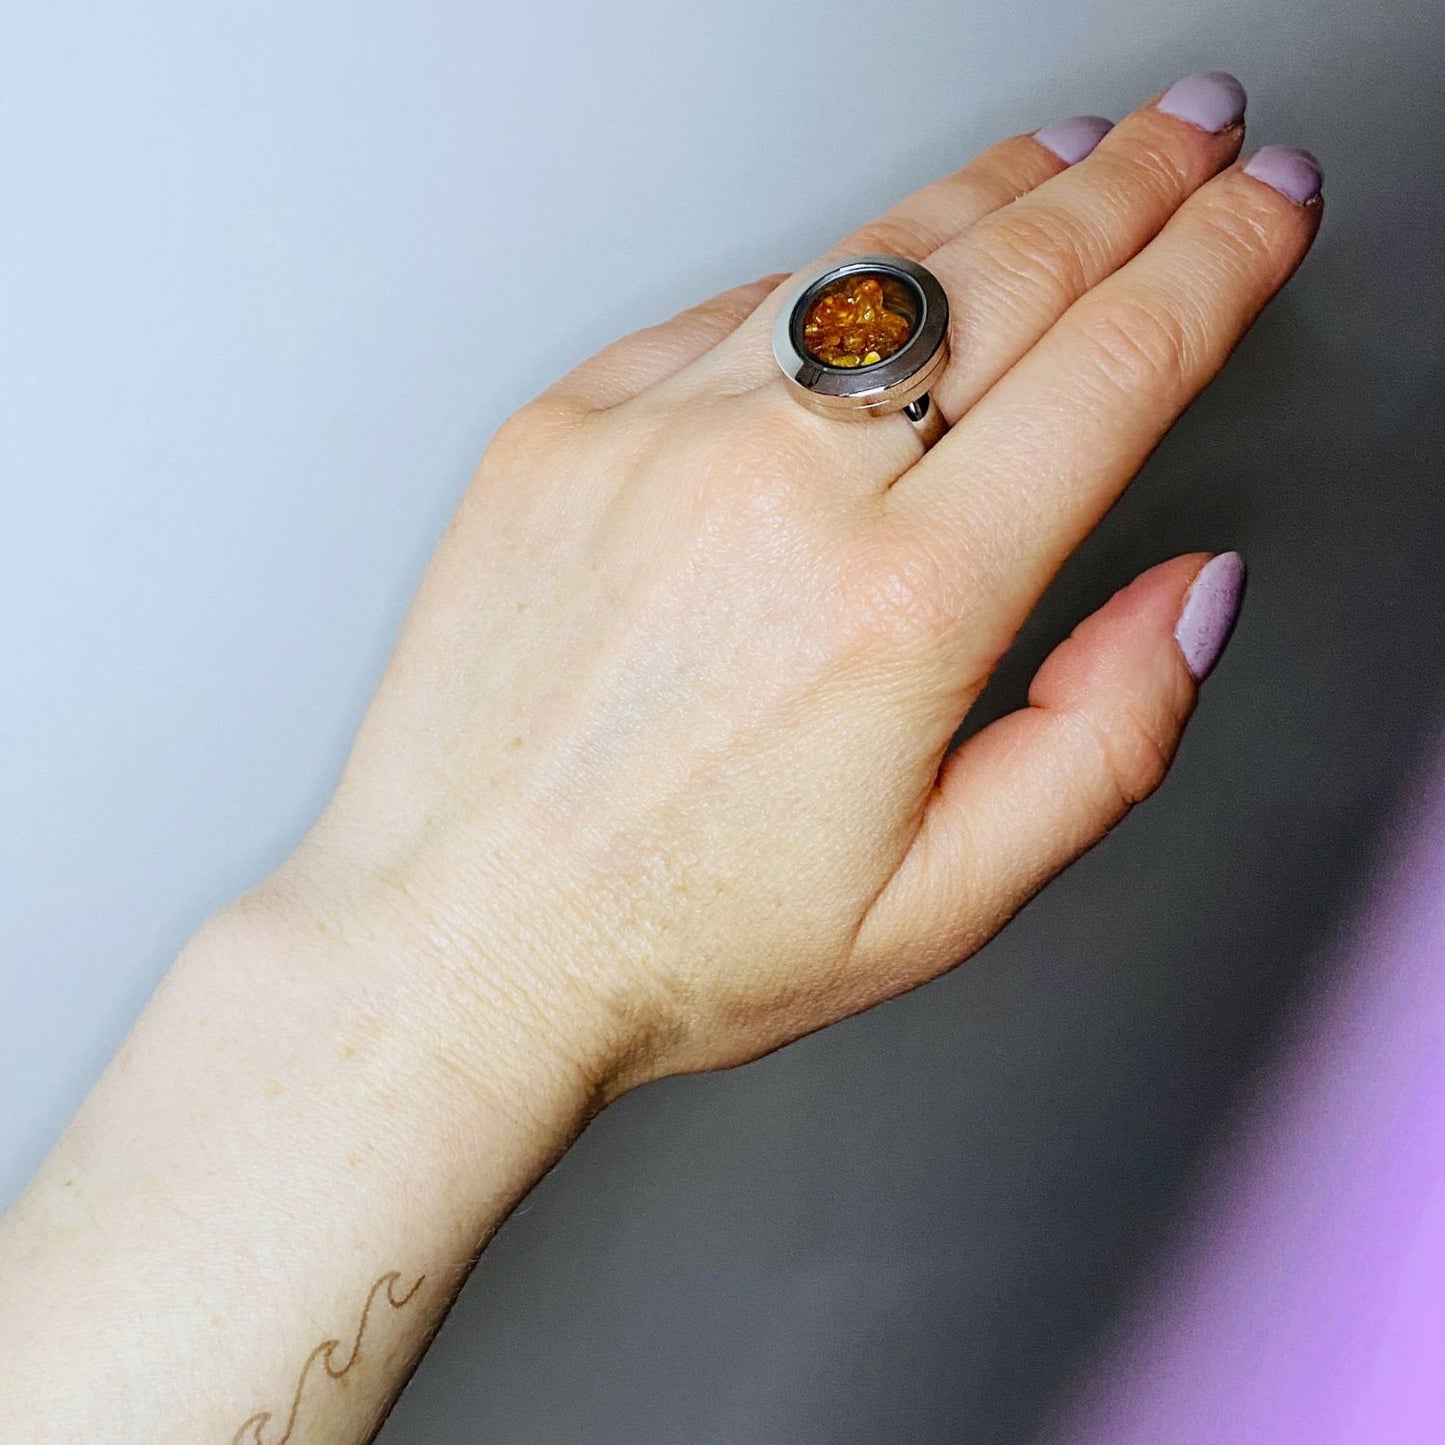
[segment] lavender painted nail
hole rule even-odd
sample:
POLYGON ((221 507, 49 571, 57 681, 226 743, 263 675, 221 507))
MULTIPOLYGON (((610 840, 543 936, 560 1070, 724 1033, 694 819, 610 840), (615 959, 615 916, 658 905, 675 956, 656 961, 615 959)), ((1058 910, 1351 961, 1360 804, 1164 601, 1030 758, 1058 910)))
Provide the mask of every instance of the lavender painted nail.
POLYGON ((1035 132, 1034 138, 1071 166, 1091 153, 1105 134, 1112 128, 1113 122, 1104 117, 1089 115, 1080 115, 1056 122, 1035 132))
POLYGON ((1217 555, 1201 569, 1188 591, 1173 635, 1196 682, 1204 682, 1217 663, 1232 633, 1244 595, 1246 574, 1243 558, 1236 551, 1217 555))
POLYGON ((1221 132, 1238 123, 1245 113, 1247 99, 1245 89, 1234 76, 1222 70, 1189 75, 1175 83, 1157 103, 1157 109, 1211 133, 1221 132))
POLYGON ((1318 160, 1306 150, 1276 145, 1261 147, 1244 167, 1245 173, 1259 179, 1297 204, 1305 204, 1315 199, 1321 192, 1323 176, 1322 168, 1318 160))

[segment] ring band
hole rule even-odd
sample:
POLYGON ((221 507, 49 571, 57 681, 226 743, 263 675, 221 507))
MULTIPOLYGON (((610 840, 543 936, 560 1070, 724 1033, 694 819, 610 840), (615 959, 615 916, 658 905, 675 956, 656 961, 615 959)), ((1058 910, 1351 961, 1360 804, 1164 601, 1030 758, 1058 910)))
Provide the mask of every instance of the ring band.
POLYGON ((930 391, 948 362, 948 299, 938 279, 925 267, 907 258, 873 253, 824 264, 803 275, 783 300, 773 332, 773 352, 795 398, 816 413, 840 419, 856 419, 904 413, 927 448, 947 429, 930 391))

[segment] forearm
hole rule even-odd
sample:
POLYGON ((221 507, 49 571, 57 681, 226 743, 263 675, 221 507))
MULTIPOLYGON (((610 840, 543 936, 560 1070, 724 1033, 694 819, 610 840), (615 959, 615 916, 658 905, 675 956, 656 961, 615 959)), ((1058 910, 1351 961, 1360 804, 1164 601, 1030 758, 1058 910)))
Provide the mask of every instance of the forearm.
POLYGON ((581 1128, 594 1105, 592 1083, 567 1051, 550 1046, 500 982, 451 969, 413 939, 359 929, 347 935, 298 909, 249 902, 222 912, 194 937, 29 1189, 0 1224, 0 1391, 14 1436, 30 1441, 365 1441, 373 1435, 492 1231, 581 1128))

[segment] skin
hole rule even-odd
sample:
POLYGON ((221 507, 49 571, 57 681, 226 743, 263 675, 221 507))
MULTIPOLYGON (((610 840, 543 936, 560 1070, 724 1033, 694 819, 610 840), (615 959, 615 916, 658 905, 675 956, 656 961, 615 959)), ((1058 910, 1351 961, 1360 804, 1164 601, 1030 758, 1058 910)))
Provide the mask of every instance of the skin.
POLYGON ((1139 577, 1063 642, 1034 678, 1028 705, 949 752, 950 739, 1042 590, 1306 254, 1321 217, 1240 171, 1241 125, 1212 136, 1147 104, 1071 168, 1027 135, 1006 140, 841 242, 833 255, 884 250, 925 260, 953 296, 956 337, 938 400, 953 428, 926 456, 901 417, 854 425, 817 418, 788 397, 768 349, 781 275, 740 287, 605 349, 506 422, 488 448, 433 559, 334 798, 292 858, 197 932, 33 1183, 0 1225, 0 1389, 15 1437, 30 1441, 369 1440, 493 1230, 599 1108, 648 1079, 740 1063, 936 976, 970 954, 1163 779, 1197 695, 1172 631, 1207 552, 1170 560, 1139 577))

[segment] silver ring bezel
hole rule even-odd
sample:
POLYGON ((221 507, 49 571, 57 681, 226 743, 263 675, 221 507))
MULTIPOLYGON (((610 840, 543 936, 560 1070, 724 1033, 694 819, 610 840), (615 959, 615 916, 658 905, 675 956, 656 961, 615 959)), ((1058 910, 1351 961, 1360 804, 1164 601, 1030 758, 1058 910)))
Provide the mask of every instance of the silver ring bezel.
POLYGON ((931 271, 913 260, 886 254, 870 254, 822 264, 803 274, 783 299, 773 328, 774 355, 796 398, 815 412, 842 417, 879 416, 899 411, 928 392, 947 362, 949 310, 946 292, 931 271), (837 368, 812 358, 802 347, 802 322, 817 292, 846 275, 864 271, 888 273, 904 284, 919 302, 919 315, 909 339, 891 357, 867 367, 837 368))

